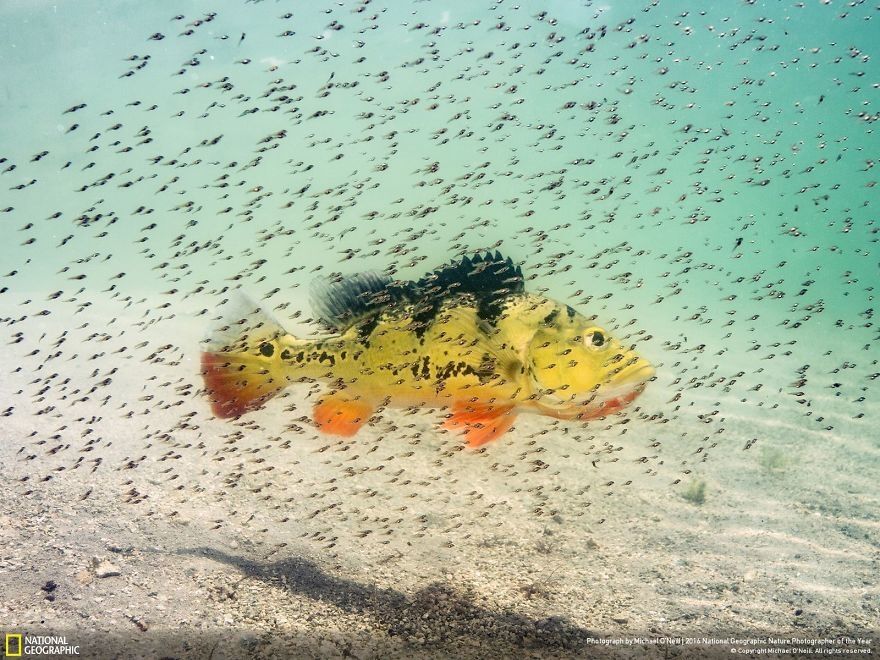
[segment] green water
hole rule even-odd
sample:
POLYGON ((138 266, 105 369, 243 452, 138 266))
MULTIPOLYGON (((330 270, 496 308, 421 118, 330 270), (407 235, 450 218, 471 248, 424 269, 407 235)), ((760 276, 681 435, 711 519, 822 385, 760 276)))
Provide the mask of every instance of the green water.
MULTIPOLYGON (((833 621, 819 618, 794 629, 807 637, 868 631, 878 612, 876 583, 827 594, 876 561, 878 347, 873 314, 877 266, 877 8, 867 3, 533 2, 298 3, 264 2, 7 2, 0 6, 0 218, 4 223, 2 296, 5 499, 10 503, 79 495, 90 485, 105 497, 99 515, 169 525, 183 505, 195 531, 177 543, 212 547, 246 535, 253 556, 279 551, 368 576, 394 552, 404 594, 429 581, 465 582, 496 596, 491 578, 448 576, 449 565, 474 563, 487 546, 486 575, 545 572, 574 591, 522 609, 535 619, 556 615, 609 636, 611 610, 589 614, 568 604, 596 598, 578 590, 610 578, 582 548, 610 525, 608 547, 629 548, 650 566, 653 534, 677 529, 689 515, 680 494, 695 478, 709 481, 707 505, 722 506, 666 550, 669 568, 686 552, 741 533, 740 523, 808 545, 828 535, 805 524, 817 510, 859 530, 845 566, 820 553, 812 586, 830 609, 848 600, 865 601, 833 621), (435 429, 435 417, 391 412, 350 443, 335 444, 309 427, 310 389, 306 385, 237 423, 214 420, 199 384, 198 347, 235 287, 262 301, 297 335, 315 334, 307 292, 314 277, 376 269, 406 279, 483 249, 497 249, 524 267, 528 288, 576 306, 657 365, 657 378, 633 407, 610 419, 574 426, 534 417, 481 454, 457 451, 460 441, 435 429), (530 548, 562 516, 560 564, 503 545, 514 537, 530 548), (132 486, 151 496, 146 505, 123 501, 132 486), (97 458, 93 477, 74 465, 97 458), (228 532, 208 532, 214 519, 226 521, 228 532), (550 469, 531 471, 538 454, 550 469)), ((634 618, 630 632, 684 634, 663 609, 691 600, 704 580, 683 588, 679 573, 670 592, 646 574, 634 579, 650 611, 634 618)), ((782 624, 769 581, 748 598, 767 606, 748 615, 708 618, 699 630, 754 631, 762 620, 782 624)), ((713 548, 719 574, 741 575, 774 557, 739 546, 713 548)), ((588 647, 536 644, 537 652, 588 653, 588 647)), ((428 652, 455 656, 454 648, 428 644, 428 652)), ((23 626, 26 605, 9 615, 23 626)))

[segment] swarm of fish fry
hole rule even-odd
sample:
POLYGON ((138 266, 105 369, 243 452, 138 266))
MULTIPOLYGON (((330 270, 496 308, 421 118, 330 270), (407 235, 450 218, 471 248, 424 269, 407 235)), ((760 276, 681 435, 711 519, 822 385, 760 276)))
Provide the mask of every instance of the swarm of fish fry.
POLYGON ((164 3, 136 3, 96 21, 73 2, 42 12, 35 3, 1 3, 4 122, 0 126, 2 409, 4 428, 0 455, 11 498, 57 487, 127 519, 173 519, 216 506, 210 526, 281 548, 293 539, 352 549, 368 535, 380 547, 411 552, 417 539, 462 545, 574 526, 578 518, 602 521, 604 495, 660 483, 671 491, 718 456, 794 436, 798 445, 872 437, 880 374, 875 314, 878 253, 876 3, 529 2, 388 2, 280 3, 257 0, 166 10, 164 3))

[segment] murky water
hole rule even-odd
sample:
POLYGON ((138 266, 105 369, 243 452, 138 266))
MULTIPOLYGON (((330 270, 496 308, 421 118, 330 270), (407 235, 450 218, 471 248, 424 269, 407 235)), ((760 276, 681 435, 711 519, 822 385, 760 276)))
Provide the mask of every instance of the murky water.
POLYGON ((98 658, 118 642, 125 654, 151 656, 168 647, 178 656, 427 656, 590 655, 611 639, 618 654, 729 652, 731 636, 764 639, 750 648, 797 649, 796 639, 870 639, 878 619, 878 353, 873 294, 877 276, 877 7, 866 3, 340 2, 7 2, 0 6, 0 181, 4 418, 1 583, 11 596, 0 607, 3 630, 81 636, 82 654, 98 658), (406 280, 490 248, 522 265, 527 289, 573 305, 655 364, 656 378, 632 405, 603 419, 577 423, 524 414, 504 437, 475 451, 439 426, 444 410, 386 410, 351 439, 320 434, 310 418, 322 387, 303 383, 235 421, 214 419, 199 373, 200 342, 228 311, 237 288, 263 303, 296 337, 316 336, 308 294, 312 279, 371 270, 406 280), (101 560, 121 574, 99 577, 101 560))

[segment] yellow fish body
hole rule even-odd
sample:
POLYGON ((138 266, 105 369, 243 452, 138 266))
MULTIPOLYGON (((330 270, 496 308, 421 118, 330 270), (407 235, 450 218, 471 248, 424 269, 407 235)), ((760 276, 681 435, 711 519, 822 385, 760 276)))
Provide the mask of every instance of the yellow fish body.
POLYGON ((525 291, 521 269, 497 253, 470 257, 434 271, 417 282, 395 282, 378 274, 364 273, 320 285, 313 294, 312 306, 334 335, 316 339, 296 339, 253 304, 227 321, 202 355, 202 374, 216 417, 231 418, 257 408, 295 381, 320 381, 331 385, 315 406, 313 420, 322 432, 352 436, 382 407, 446 407, 450 411, 442 425, 449 430, 461 430, 472 447, 499 437, 510 428, 519 412, 533 412, 565 419, 591 419, 615 412, 637 398, 655 372, 651 364, 569 306, 525 291))

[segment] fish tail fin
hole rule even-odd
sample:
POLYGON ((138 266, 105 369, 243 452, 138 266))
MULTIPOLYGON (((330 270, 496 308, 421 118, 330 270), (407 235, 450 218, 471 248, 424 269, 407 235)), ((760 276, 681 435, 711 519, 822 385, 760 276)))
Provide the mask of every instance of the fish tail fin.
POLYGON ((201 353, 201 372, 206 392, 210 398, 213 414, 220 418, 233 418, 260 407, 288 385, 285 364, 280 357, 281 349, 278 338, 289 336, 279 323, 257 303, 242 293, 236 292, 224 312, 201 353))

